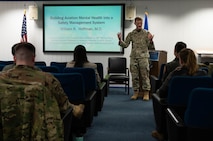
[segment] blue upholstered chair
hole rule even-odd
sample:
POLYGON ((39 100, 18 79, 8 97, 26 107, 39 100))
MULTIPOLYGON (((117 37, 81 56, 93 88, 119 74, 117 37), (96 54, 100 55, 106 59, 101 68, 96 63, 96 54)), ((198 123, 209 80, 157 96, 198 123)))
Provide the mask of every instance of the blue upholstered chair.
POLYGON ((154 111, 155 121, 157 125, 160 125, 158 127, 164 135, 167 135, 166 119, 166 115, 165 110, 169 107, 175 110, 179 115, 179 116, 183 117, 191 90, 197 87, 204 87, 208 88, 212 87, 212 78, 208 76, 177 76, 175 77, 174 77, 170 80, 168 92, 168 97, 166 98, 161 98, 156 94, 154 93, 152 96, 153 107, 154 111))
POLYGON ((59 72, 63 72, 63 71, 66 66, 67 62, 50 62, 50 66, 53 66, 58 67, 59 71, 59 72))
POLYGON ((209 88, 213 87, 213 81, 211 77, 207 76, 193 76, 195 77, 187 76, 180 76, 182 77, 173 78, 171 83, 169 87, 170 87, 168 91, 168 96, 167 100, 168 106, 174 108, 179 114, 183 114, 185 111, 186 106, 188 102, 189 96, 190 93, 192 89, 199 87, 202 87, 209 88), (174 80, 175 78, 175 82, 174 80))
POLYGON ((73 117, 72 110, 74 109, 69 109, 69 111, 68 109, 64 115, 62 115, 62 118, 64 126, 64 141, 72 141, 72 123, 73 117))
POLYGON ((2 71, 5 65, 0 64, 0 71, 2 71))
POLYGON ((6 65, 13 64, 15 62, 11 60, 12 61, 0 61, 1 66, 2 65, 6 65))
POLYGON ((213 71, 211 74, 212 80, 213 78, 213 71))
POLYGON ((104 77, 103 70, 103 64, 101 63, 95 63, 97 66, 97 70, 101 79, 101 82, 97 85, 99 85, 97 91, 97 102, 96 100, 97 107, 97 111, 101 111, 103 106, 104 101, 104 97, 107 96, 108 91, 107 90, 107 81, 105 81, 103 77, 104 77))
POLYGON ((200 87, 193 89, 190 93, 186 110, 184 116, 184 117, 179 116, 179 115, 174 109, 168 108, 166 109, 167 117, 168 136, 169 141, 194 141, 209 140, 213 140, 213 135, 212 137, 213 129, 213 109, 212 111, 213 104, 212 99, 213 101, 213 88, 204 88, 200 87))
POLYGON ((64 68, 63 72, 66 73, 81 73, 84 79, 85 86, 86 96, 94 92, 97 88, 97 84, 96 77, 94 69, 90 68, 64 68))
POLYGON ((47 66, 45 61, 35 61, 35 66, 39 67, 40 66, 47 66))
POLYGON ((161 86, 164 73, 164 68, 166 64, 161 64, 159 75, 158 77, 154 76, 155 75, 150 75, 151 90, 151 93, 155 93, 158 88, 159 90, 160 85, 161 86))
POLYGON ((87 116, 85 120, 86 120, 85 122, 86 126, 91 126, 92 121, 93 123, 93 118, 95 114, 96 108, 96 93, 97 88, 96 75, 94 69, 90 68, 64 68, 63 72, 66 73, 78 73, 82 74, 84 80, 85 92, 86 99, 85 102, 85 111, 87 116))
POLYGON ((58 67, 54 66, 38 66, 38 69, 39 67, 42 71, 47 72, 54 73, 58 73, 59 71, 58 67))
MULTIPOLYGON (((70 102, 74 104, 84 104, 86 100, 84 83, 83 76, 79 73, 51 73, 60 81, 61 85, 68 97, 70 102)), ((73 134, 84 133, 86 132, 86 128, 85 121, 90 114, 91 113, 85 112, 84 113, 81 119, 76 118, 74 117, 72 118, 73 122, 72 122, 71 137, 72 135, 73 134)), ((66 125, 65 125, 68 129, 70 127, 66 125)), ((69 121, 70 120, 67 121, 67 125, 69 121)), ((87 107, 84 108, 87 109, 87 107)))
POLYGON ((85 103, 84 102, 86 97, 85 94, 85 89, 83 77, 81 74, 77 73, 51 73, 60 81, 61 85, 63 88, 69 99, 69 101, 75 104, 85 103))

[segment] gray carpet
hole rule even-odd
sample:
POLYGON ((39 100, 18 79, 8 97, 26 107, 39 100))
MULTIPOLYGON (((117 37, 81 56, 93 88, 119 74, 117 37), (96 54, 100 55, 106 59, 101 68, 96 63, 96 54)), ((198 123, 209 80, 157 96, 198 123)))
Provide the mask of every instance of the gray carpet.
POLYGON ((102 111, 98 113, 98 116, 94 118, 92 126, 88 128, 86 133, 84 136, 84 141, 157 141, 151 136, 151 132, 155 127, 152 105, 152 101, 144 101, 141 99, 135 100, 130 100, 130 96, 132 95, 132 90, 130 90, 130 95, 125 94, 124 88, 110 88, 109 94, 105 98, 104 105, 102 111))

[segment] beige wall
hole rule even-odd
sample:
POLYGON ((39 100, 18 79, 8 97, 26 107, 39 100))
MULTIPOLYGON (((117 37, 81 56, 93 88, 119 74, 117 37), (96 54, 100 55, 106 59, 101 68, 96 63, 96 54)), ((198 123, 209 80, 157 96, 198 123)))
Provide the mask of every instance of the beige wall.
MULTIPOLYGON (((204 0, 200 1, 193 0, 187 1, 178 1, 180 0, 166 1, 167 0, 159 2, 160 1, 132 1, 136 8, 136 15, 139 16, 144 17, 144 13, 146 9, 148 9, 149 15, 149 26, 150 32, 154 33, 154 39, 157 50, 166 50, 168 53, 168 61, 172 60, 174 56, 173 51, 174 46, 177 41, 182 41, 186 42, 189 47, 196 51, 202 51, 211 50, 213 53, 213 1, 204 0)), ((24 7, 34 4, 34 2, 15 2, 1 1, 0 4, 0 39, 1 37, 0 46, 0 60, 12 60, 11 51, 11 46, 15 43, 20 41, 21 27, 24 7)), ((36 21, 31 20, 27 20, 28 40, 36 46, 37 50, 36 52, 37 56, 36 60, 45 60, 48 64, 52 61, 68 61, 72 60, 72 54, 66 53, 43 53, 43 49, 42 16, 42 3, 54 3, 52 2, 44 2, 36 2, 39 8, 39 19, 36 21)), ((99 62, 103 63, 105 72, 106 75, 107 61, 108 56, 124 56, 128 58, 131 50, 131 45, 129 48, 125 49, 125 54, 89 54, 88 57, 90 61, 95 62, 99 62)), ((135 27, 132 21, 125 21, 125 36, 135 27)), ((71 2, 67 1, 60 1, 60 3, 77 3, 76 1, 71 2)), ((96 2, 80 1, 79 3, 94 3, 96 2)), ((97 1, 100 3, 106 3, 105 1, 97 1)), ((126 1, 118 1, 124 3, 128 1, 126 1)), ((113 1, 111 1, 107 3, 113 3, 113 1)), ((129 66, 129 59, 128 64, 129 66)))

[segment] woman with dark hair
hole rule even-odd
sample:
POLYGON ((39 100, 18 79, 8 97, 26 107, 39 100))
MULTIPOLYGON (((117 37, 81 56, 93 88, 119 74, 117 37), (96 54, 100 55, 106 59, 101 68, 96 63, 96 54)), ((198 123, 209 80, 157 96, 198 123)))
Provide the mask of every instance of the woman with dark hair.
MULTIPOLYGON (((162 98, 167 98, 168 93, 168 89, 169 81, 175 76, 202 76, 207 75, 206 71, 202 70, 199 70, 196 57, 194 51, 188 48, 183 48, 179 53, 179 60, 180 66, 178 67, 168 75, 166 79, 161 86, 157 91, 156 93, 162 98)), ((156 124, 156 128, 157 130, 152 131, 152 136, 160 141, 162 141, 166 138, 165 136, 167 135, 164 135, 166 131, 163 131, 165 130, 161 128, 162 125, 161 126, 156 124)), ((167 122, 165 121, 164 123, 160 123, 163 124, 167 122)), ((154 116, 156 115, 153 116, 156 118, 158 118, 154 116)), ((155 108, 154 106, 153 108, 155 108)))
POLYGON ((201 70, 200 71, 197 62, 197 61, 194 51, 190 49, 184 48, 179 53, 179 62, 180 66, 175 69, 175 70, 170 73, 162 85, 157 91, 157 94, 162 98, 163 98, 167 97, 168 91, 168 84, 171 78, 175 76, 196 76, 207 75, 207 73, 205 71, 201 70))
POLYGON ((92 68, 95 70, 97 82, 100 83, 101 79, 100 81, 100 77, 99 74, 97 70, 97 65, 88 61, 86 52, 87 52, 85 47, 82 45, 77 45, 74 50, 74 54, 73 59, 72 61, 67 63, 66 67, 77 67, 92 68))

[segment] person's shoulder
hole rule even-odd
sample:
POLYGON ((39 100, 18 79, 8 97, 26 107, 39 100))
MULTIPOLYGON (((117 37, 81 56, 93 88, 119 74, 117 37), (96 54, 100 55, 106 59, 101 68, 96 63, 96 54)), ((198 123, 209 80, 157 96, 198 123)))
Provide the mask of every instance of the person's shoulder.
POLYGON ((182 75, 187 73, 187 69, 184 68, 180 66, 176 67, 171 73, 175 76, 176 75, 182 75))
POLYGON ((137 31, 138 30, 134 29, 130 32, 128 33, 131 34, 137 33, 137 31))
POLYGON ((206 72, 206 71, 198 69, 196 73, 194 74, 197 76, 204 76, 209 74, 206 72))
POLYGON ((178 61, 176 59, 172 60, 172 61, 165 64, 165 67, 168 68, 173 68, 174 69, 179 66, 179 61, 178 61))
POLYGON ((67 62, 66 67, 74 67, 75 63, 75 61, 69 61, 71 62, 67 62))
POLYGON ((14 64, 10 64, 5 66, 4 67, 2 70, 2 71, 6 71, 14 67, 16 65, 14 64))
POLYGON ((85 64, 84 62, 84 67, 97 68, 97 65, 95 63, 87 62, 85 64))
POLYGON ((177 58, 176 58, 171 61, 167 63, 166 64, 166 65, 179 64, 179 62, 177 58))

